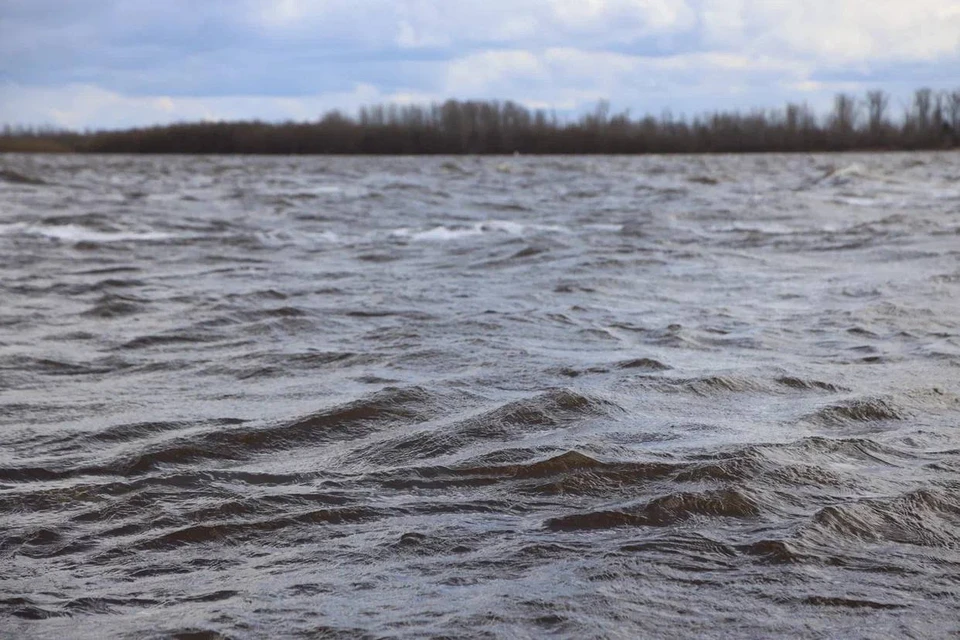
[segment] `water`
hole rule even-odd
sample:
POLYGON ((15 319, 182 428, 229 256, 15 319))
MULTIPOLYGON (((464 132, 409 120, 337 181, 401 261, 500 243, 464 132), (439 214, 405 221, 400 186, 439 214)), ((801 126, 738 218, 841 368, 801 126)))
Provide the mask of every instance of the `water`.
POLYGON ((0 166, 0 636, 93 638, 422 637, 948 637, 960 627, 960 154, 595 158, 248 158, 5 156, 0 166))

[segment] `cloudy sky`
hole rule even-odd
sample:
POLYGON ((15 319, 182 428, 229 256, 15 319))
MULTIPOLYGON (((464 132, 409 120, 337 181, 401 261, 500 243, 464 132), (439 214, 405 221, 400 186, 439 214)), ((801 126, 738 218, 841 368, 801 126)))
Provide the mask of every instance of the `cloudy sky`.
POLYGON ((607 98, 615 110, 659 114, 665 109, 690 114, 716 109, 778 106, 789 100, 825 107, 835 92, 884 88, 894 95, 897 110, 914 87, 960 88, 960 0, 0 0, 0 123, 52 124, 74 128, 127 126, 180 120, 253 118, 307 120, 332 107, 352 112, 360 105, 384 102, 426 102, 447 98, 499 98, 573 114, 607 98))

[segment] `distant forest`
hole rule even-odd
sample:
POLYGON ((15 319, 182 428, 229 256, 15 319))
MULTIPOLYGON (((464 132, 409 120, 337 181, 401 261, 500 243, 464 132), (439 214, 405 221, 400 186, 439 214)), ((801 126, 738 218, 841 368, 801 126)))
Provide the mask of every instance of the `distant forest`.
POLYGON ((789 104, 781 109, 710 113, 691 118, 664 115, 632 118, 628 112, 612 114, 608 103, 600 102, 593 111, 574 120, 563 120, 545 110, 531 110, 511 101, 448 101, 427 106, 395 104, 362 108, 354 118, 335 110, 312 122, 269 123, 257 121, 185 123, 123 130, 83 132, 6 127, 0 133, 0 152, 157 153, 211 154, 616 154, 671 153, 809 152, 816 151, 949 149, 960 147, 960 90, 939 92, 922 88, 895 114, 888 94, 879 90, 867 92, 863 98, 838 93, 829 113, 817 114, 805 104, 789 104))

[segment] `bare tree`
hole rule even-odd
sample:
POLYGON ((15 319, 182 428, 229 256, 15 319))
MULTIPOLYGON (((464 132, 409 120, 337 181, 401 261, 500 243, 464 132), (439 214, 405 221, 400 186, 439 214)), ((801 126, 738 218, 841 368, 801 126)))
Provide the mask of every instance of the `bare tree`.
POLYGON ((855 97, 841 93, 835 96, 833 112, 830 117, 829 123, 833 139, 833 146, 837 148, 847 148, 852 144, 857 114, 857 105, 855 97))
POLYGON ((872 90, 867 93, 868 130, 873 141, 878 142, 888 125, 886 114, 889 103, 889 96, 883 90, 872 90))
POLYGON ((891 96, 880 90, 869 91, 861 101, 847 94, 837 95, 828 117, 821 117, 806 104, 787 104, 784 110, 714 111, 691 120, 665 111, 661 117, 632 118, 628 112, 612 113, 604 100, 580 119, 559 118, 555 112, 533 111, 514 101, 449 101, 427 105, 374 105, 359 110, 354 116, 335 110, 309 122, 208 122, 86 133, 0 125, 0 150, 150 153, 353 153, 376 154, 417 153, 609 153, 815 151, 861 148, 934 149, 960 145, 960 87, 950 93, 921 89, 910 97, 902 126, 894 126, 890 112, 891 96))
POLYGON ((947 99, 946 92, 937 92, 934 97, 931 118, 931 125, 935 130, 940 131, 943 125, 946 121, 945 112, 947 99))
POLYGON ((793 103, 788 103, 785 109, 784 120, 785 128, 791 135, 796 133, 800 127, 801 107, 800 105, 793 103))
POLYGON ((917 89, 914 95, 914 115, 917 128, 922 132, 928 131, 931 125, 933 94, 931 89, 927 88, 917 89))
POLYGON ((960 90, 956 90, 948 94, 947 105, 947 110, 950 125, 955 133, 960 133, 960 90))

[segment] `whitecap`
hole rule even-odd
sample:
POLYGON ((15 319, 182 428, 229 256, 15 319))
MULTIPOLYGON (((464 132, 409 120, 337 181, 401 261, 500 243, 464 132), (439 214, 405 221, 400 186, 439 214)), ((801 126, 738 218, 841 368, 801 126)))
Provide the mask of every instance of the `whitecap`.
POLYGON ((28 226, 23 223, 13 223, 7 224, 0 225, 0 235, 11 235, 23 232, 28 226))
POLYGON ((839 204, 844 204, 853 206, 868 207, 877 206, 880 202, 876 199, 871 197, 861 196, 838 196, 832 199, 839 204))
POLYGON ((452 240, 483 234, 483 230, 477 226, 465 227, 447 227, 442 225, 423 231, 411 233, 409 237, 415 240, 437 241, 452 240))
POLYGON ((625 224, 603 223, 591 223, 582 225, 583 229, 600 232, 619 233, 623 231, 625 224))
POLYGON ((80 225, 68 224, 55 226, 30 226, 22 229, 23 233, 29 235, 37 235, 64 242, 112 242, 135 241, 152 241, 163 240, 174 237, 170 234, 158 232, 109 232, 93 230, 80 225))
POLYGON ((317 239, 332 243, 337 243, 342 241, 341 237, 337 233, 330 231, 325 231, 315 235, 317 239))
POLYGON ((390 232, 390 237, 420 241, 447 241, 488 234, 501 234, 522 237, 536 233, 570 233, 569 228, 553 225, 527 224, 505 220, 490 220, 467 225, 448 226, 442 225, 435 226, 425 230, 412 230, 408 228, 400 228, 390 232))

